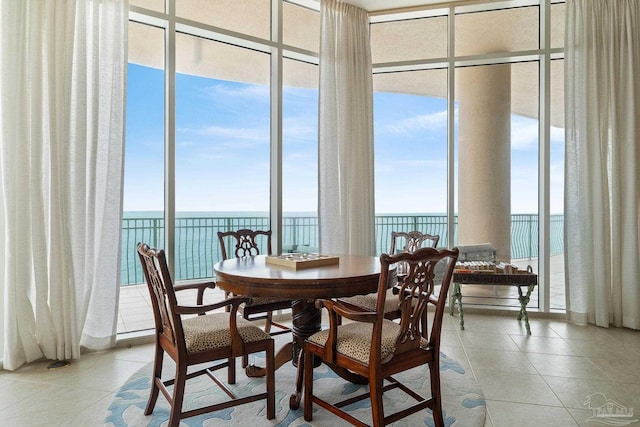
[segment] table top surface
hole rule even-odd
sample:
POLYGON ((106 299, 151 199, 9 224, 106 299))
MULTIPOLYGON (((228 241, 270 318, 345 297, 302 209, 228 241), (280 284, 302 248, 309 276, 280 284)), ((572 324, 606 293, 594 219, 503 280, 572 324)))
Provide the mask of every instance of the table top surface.
POLYGON ((339 255, 339 262, 336 264, 300 269, 266 263, 264 254, 250 257, 238 258, 232 258, 215 264, 214 269, 217 279, 218 286, 225 290, 238 294, 259 297, 284 297, 294 299, 308 298, 312 299, 321 298, 341 297, 376 292, 380 273, 380 262, 378 257, 349 255, 339 255))

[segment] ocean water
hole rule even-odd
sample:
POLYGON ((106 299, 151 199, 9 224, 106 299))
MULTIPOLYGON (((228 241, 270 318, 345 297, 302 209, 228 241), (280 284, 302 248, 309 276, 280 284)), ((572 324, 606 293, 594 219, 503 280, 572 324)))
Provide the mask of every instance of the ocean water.
MULTIPOLYGON (((185 280, 212 277, 212 266, 221 259, 217 232, 245 228, 269 230, 269 220, 267 212, 177 212, 176 217, 174 258, 175 256, 175 280, 185 280)), ((153 247, 166 249, 164 238, 164 220, 162 211, 125 211, 123 215, 121 269, 121 284, 126 285, 143 283, 144 279, 136 251, 137 243, 144 242, 153 247)), ((283 219, 283 250, 288 252, 293 251, 317 251, 317 216, 311 212, 288 212, 283 219)), ((266 253, 266 242, 260 242, 261 252, 266 253)))
MULTIPOLYGON (((266 212, 236 212, 177 212, 175 224, 175 246, 173 250, 175 261, 174 280, 187 280, 213 277, 213 264, 221 260, 217 232, 244 228, 257 229, 270 229, 269 218, 266 212)), ((155 248, 166 248, 164 240, 164 221, 162 211, 127 211, 123 213, 121 271, 121 285, 142 284, 144 280, 136 250, 137 243, 144 242, 155 248)), ((447 246, 449 242, 447 216, 441 213, 416 213, 412 214, 392 214, 376 215, 376 253, 383 253, 389 249, 391 231, 407 231, 416 230, 440 236, 440 245, 447 246)), ((288 212, 283 214, 282 240, 284 252, 318 252, 318 227, 316 212, 288 212)), ((533 214, 513 214, 511 221, 511 243, 512 259, 537 257, 538 231, 538 216, 533 214)), ((551 254, 563 253, 564 215, 552 215, 551 228, 551 254)), ((454 217, 454 235, 452 241, 456 245, 457 218, 454 217)), ((261 252, 266 253, 266 245, 262 245, 261 252)))

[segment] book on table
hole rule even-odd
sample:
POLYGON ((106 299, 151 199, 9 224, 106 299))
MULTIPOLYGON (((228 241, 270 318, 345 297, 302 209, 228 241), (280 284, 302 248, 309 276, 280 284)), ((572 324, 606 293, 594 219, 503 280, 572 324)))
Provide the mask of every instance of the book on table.
POLYGON ((338 256, 309 253, 293 253, 291 254, 287 254, 268 256, 265 259, 267 264, 277 265, 297 269, 301 269, 322 266, 338 264, 340 260, 338 256))

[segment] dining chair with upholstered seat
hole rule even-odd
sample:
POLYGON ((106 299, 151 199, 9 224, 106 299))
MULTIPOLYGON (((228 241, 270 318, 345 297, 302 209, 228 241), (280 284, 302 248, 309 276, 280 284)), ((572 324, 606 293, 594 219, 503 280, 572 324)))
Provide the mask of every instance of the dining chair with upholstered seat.
MULTIPOLYGON (((421 247, 436 247, 439 241, 439 235, 433 235, 416 231, 404 232, 392 231, 389 254, 395 254, 397 250, 412 252, 421 247)), ((399 265, 397 270, 390 275, 389 288, 387 292, 384 312, 387 319, 393 320, 401 318, 401 312, 398 299, 396 296, 397 292, 396 283, 397 285, 396 274, 403 274, 402 265, 399 265)), ((357 295, 352 297, 344 298, 343 301, 366 310, 374 310, 377 299, 377 293, 363 295, 357 295)), ((426 326, 426 312, 423 321, 423 325, 426 326)))
POLYGON ((440 237, 439 235, 433 235, 414 230, 415 231, 406 232, 392 231, 391 235, 390 254, 396 253, 396 250, 412 252, 421 247, 437 247, 440 237), (401 241, 405 244, 400 245, 401 241))
MULTIPOLYGON (((205 289, 215 287, 211 282, 183 285, 174 285, 169 272, 164 251, 151 248, 146 244, 139 243, 137 250, 151 298, 155 322, 155 355, 153 367, 152 386, 149 399, 144 414, 148 415, 153 412, 159 393, 163 394, 171 407, 168 426, 177 427, 182 419, 238 405, 266 399, 266 415, 269 420, 275 418, 274 341, 272 337, 257 326, 237 315, 238 307, 250 298, 234 297, 213 304, 179 305, 175 292, 196 288, 201 295, 205 289), (236 357, 259 352, 264 352, 266 356, 266 391, 239 397, 220 380, 215 377, 214 372, 227 367, 227 384, 236 384, 236 357), (212 378, 229 398, 217 403, 183 412, 185 388, 187 380, 205 374, 212 378), (176 363, 175 377, 163 380, 162 370, 165 352, 176 363), (187 372, 191 366, 205 364, 213 364, 203 369, 199 366, 195 372, 187 372), (168 389, 173 386, 172 394, 168 389)), ((256 415, 263 410, 261 406, 256 415)))
POLYGON ((374 426, 384 426, 426 408, 431 408, 435 425, 444 426, 441 401, 439 365, 441 328, 447 295, 458 253, 457 248, 451 249, 419 248, 412 252, 401 252, 393 255, 383 254, 380 258, 381 268, 375 310, 371 311, 354 310, 348 305, 339 300, 318 300, 315 305, 327 308, 329 316, 329 328, 314 334, 305 340, 303 351, 304 391, 304 419, 312 422, 312 411, 314 403, 355 425, 367 425, 341 409, 346 405, 370 398, 374 426), (369 392, 337 402, 336 396, 314 396, 313 385, 314 358, 319 359, 337 372, 347 371, 369 381, 369 392), (399 293, 395 296, 399 299, 402 315, 399 323, 385 318, 384 309, 390 270, 399 263, 406 263, 407 274, 398 278, 399 293), (419 395, 408 386, 396 380, 392 375, 424 365, 428 365, 431 385, 431 397, 427 399, 419 395), (393 414, 385 415, 383 395, 386 391, 398 388, 416 399, 416 403, 393 414), (427 335, 420 325, 423 313, 430 304, 434 307, 434 314, 431 318, 427 335), (438 265, 444 274, 435 273, 438 265), (351 321, 341 324, 343 318, 351 321))
MULTIPOLYGON (((240 229, 235 231, 217 232, 219 242, 222 260, 228 260, 228 253, 237 258, 258 255, 261 253, 261 246, 266 249, 266 255, 272 255, 271 230, 262 230, 240 229)), ((253 321, 261 320, 265 320, 264 330, 273 336, 285 333, 291 332, 291 328, 282 323, 273 321, 273 311, 290 309, 292 301, 289 299, 277 298, 261 298, 252 298, 244 304, 240 306, 239 311, 245 319, 253 321), (272 327, 279 329, 272 331, 272 327)), ((246 367, 248 363, 248 359, 244 356, 242 366, 246 367)))

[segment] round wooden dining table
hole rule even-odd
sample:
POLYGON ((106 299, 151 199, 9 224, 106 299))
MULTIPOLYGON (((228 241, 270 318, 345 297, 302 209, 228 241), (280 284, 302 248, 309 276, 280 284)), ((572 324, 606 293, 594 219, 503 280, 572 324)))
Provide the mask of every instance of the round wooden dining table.
MULTIPOLYGON (((224 290, 239 295, 254 297, 279 297, 293 300, 292 307, 292 328, 293 340, 278 351, 276 358, 276 369, 289 359, 299 368, 296 389, 290 400, 290 406, 294 409, 299 407, 302 383, 300 354, 305 339, 321 329, 321 311, 315 306, 314 299, 344 297, 377 292, 380 270, 380 262, 377 256, 338 255, 338 263, 300 269, 267 263, 265 254, 254 256, 228 259, 217 263, 214 267, 217 285, 224 290)), ((247 367, 255 370, 247 374, 254 376, 262 374, 253 367, 247 367)))

